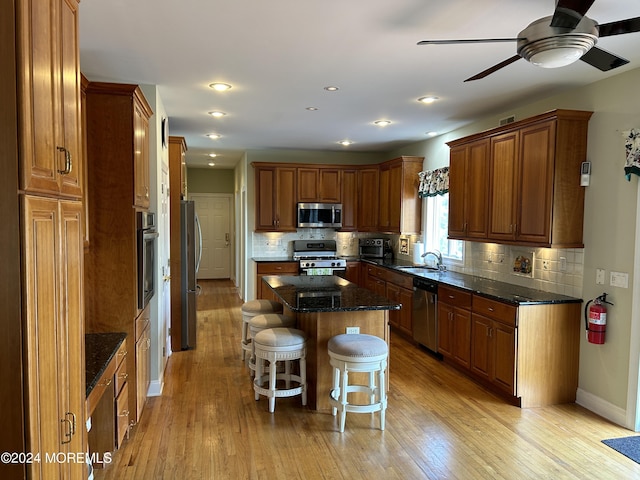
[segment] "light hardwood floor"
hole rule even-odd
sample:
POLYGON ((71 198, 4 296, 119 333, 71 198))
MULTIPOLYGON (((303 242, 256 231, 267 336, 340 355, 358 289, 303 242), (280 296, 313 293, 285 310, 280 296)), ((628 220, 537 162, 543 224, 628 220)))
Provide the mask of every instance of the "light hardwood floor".
POLYGON ((348 414, 344 435, 338 432, 336 419, 328 414, 313 413, 301 406, 299 397, 277 399, 275 413, 269 414, 265 397, 255 402, 250 379, 240 360, 240 302, 230 281, 202 281, 203 295, 198 298, 198 349, 173 353, 167 365, 163 396, 148 399, 141 421, 106 470, 96 470, 96 479, 368 479, 640 479, 640 466, 601 443, 602 439, 634 435, 574 404, 523 410, 509 405, 396 334, 392 334, 390 356, 390 389, 385 432, 378 430, 378 414, 348 414))

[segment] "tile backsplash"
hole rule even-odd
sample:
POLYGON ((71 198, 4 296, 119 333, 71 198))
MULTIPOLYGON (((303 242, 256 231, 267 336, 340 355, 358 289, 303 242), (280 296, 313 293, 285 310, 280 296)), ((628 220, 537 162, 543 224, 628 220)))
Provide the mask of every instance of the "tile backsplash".
MULTIPOLYGON (((472 242, 465 242, 464 262, 457 263, 445 262, 449 270, 565 295, 581 298, 582 294, 584 255, 583 249, 558 249, 526 247, 472 242), (531 261, 531 271, 522 267, 522 261, 531 261), (514 271, 514 265, 520 267, 518 272, 514 271)), ((358 256, 358 239, 373 237, 391 239, 396 258, 412 261, 413 245, 421 237, 348 232, 336 232, 330 229, 298 229, 298 232, 282 233, 253 233, 253 257, 287 257, 293 254, 291 245, 293 240, 315 239, 329 239, 336 240, 338 254, 342 256, 358 256), (400 254, 400 238, 409 240, 408 254, 400 254)))

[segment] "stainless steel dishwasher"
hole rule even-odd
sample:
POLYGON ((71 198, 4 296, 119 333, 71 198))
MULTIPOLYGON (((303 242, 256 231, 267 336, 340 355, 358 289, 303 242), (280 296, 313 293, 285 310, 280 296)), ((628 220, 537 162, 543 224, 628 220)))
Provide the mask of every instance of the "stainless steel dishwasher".
POLYGON ((436 282, 420 277, 414 277, 413 282, 413 306, 412 317, 413 339, 436 354, 438 351, 437 306, 437 292, 438 288, 436 282))

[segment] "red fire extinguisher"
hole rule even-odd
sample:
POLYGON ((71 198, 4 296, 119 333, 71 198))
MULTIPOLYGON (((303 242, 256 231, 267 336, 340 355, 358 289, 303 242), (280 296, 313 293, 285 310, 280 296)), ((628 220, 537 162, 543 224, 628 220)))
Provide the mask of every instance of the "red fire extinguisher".
POLYGON ((589 300, 585 307, 586 336, 589 343, 598 344, 605 344, 605 339, 606 328, 607 310, 605 304, 614 305, 606 300, 607 294, 604 293, 593 300, 589 300))

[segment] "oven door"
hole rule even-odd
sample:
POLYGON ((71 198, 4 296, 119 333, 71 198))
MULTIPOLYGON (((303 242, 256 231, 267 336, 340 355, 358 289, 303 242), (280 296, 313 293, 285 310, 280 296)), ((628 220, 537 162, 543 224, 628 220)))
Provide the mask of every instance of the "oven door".
POLYGON ((137 287, 138 293, 138 309, 144 309, 155 294, 155 268, 156 240, 160 234, 153 230, 138 230, 138 283, 137 287))

